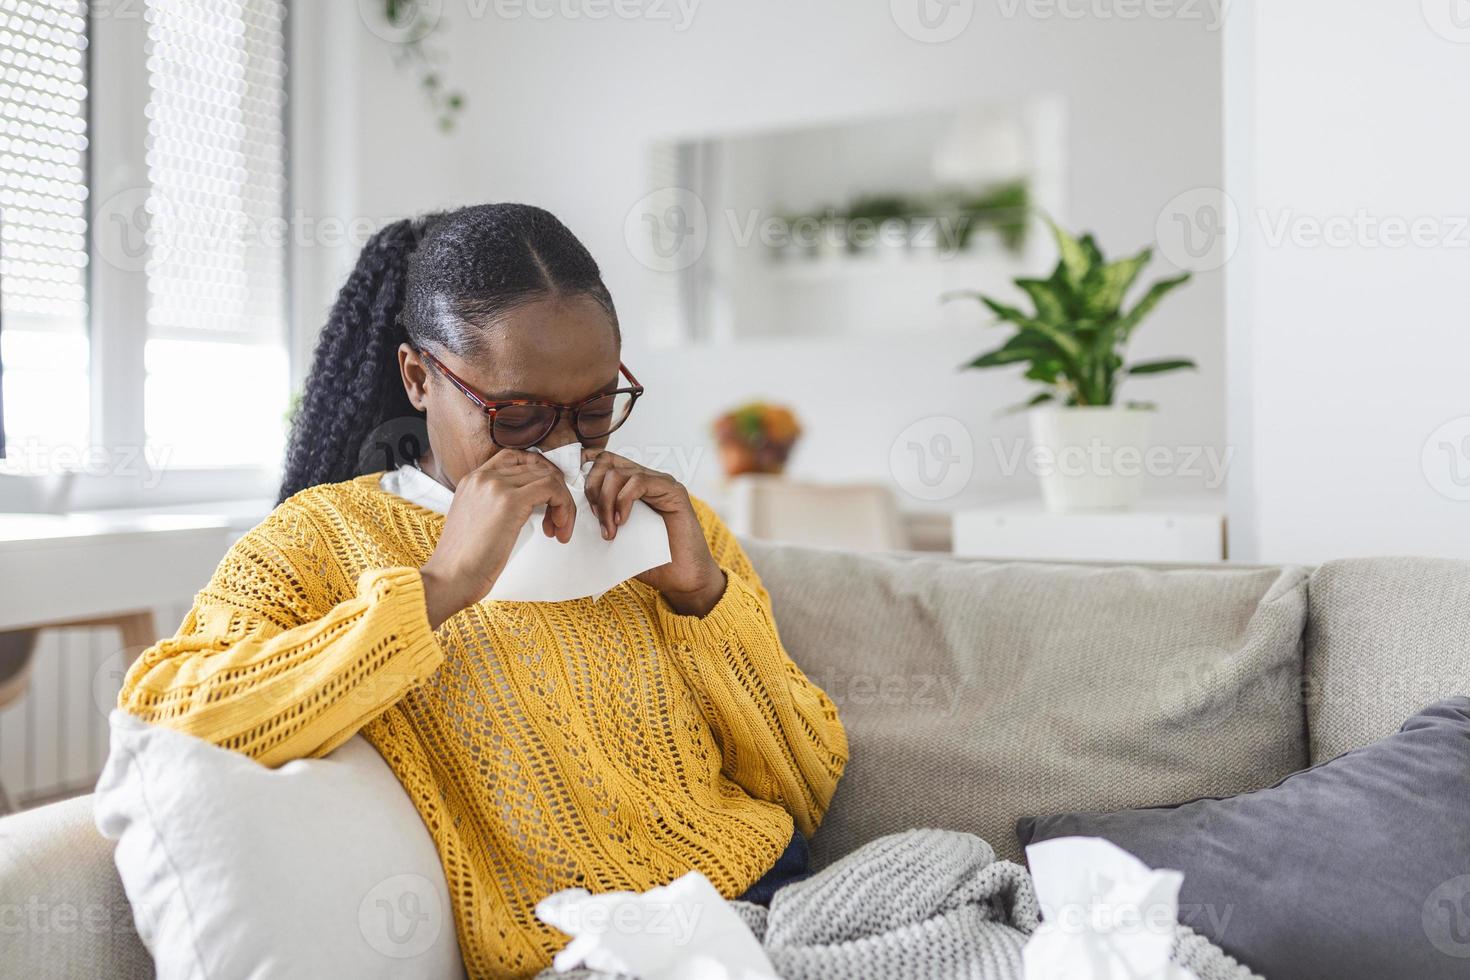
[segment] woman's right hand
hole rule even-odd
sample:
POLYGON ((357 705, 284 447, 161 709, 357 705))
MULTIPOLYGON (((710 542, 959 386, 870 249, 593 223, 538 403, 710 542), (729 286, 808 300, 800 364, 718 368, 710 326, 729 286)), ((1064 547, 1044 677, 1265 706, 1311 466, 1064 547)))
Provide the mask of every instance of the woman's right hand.
POLYGON ((561 471, 540 453, 503 448, 457 483, 441 537, 431 557, 421 569, 430 626, 435 630, 449 617, 486 597, 503 570, 522 527, 531 517, 535 506, 546 505, 542 532, 564 543, 570 540, 577 510, 561 471))

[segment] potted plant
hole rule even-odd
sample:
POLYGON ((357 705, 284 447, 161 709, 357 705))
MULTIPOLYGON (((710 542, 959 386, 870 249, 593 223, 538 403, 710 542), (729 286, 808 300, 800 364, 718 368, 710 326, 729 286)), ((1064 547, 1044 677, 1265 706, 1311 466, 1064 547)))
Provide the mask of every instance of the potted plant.
POLYGON ((945 299, 964 297, 977 299, 1016 332, 1007 342, 961 366, 964 370, 1026 364, 1025 377, 1044 387, 1019 409, 1030 409, 1032 438, 1040 457, 1043 495, 1049 510, 1067 510, 1127 507, 1136 500, 1142 486, 1143 463, 1154 405, 1146 403, 1117 404, 1118 388, 1127 377, 1162 373, 1196 367, 1189 359, 1176 358, 1125 364, 1124 353, 1138 324, 1172 291, 1190 279, 1189 272, 1153 283, 1133 305, 1125 307, 1126 295, 1152 257, 1151 248, 1117 262, 1107 262, 1090 234, 1077 239, 1048 219, 1061 256, 1056 268, 1048 279, 1015 279, 1015 285, 1028 296, 1034 308, 1031 314, 974 291, 946 294, 945 299))
POLYGON ((962 199, 959 206, 960 230, 957 243, 960 250, 972 248, 978 234, 982 240, 988 235, 993 236, 1011 255, 1018 255, 1023 251, 1029 227, 1029 189, 1025 181, 1013 181, 962 199))
POLYGON ((779 474, 783 469, 790 452, 801 432, 800 426, 792 412, 787 407, 761 402, 751 402, 725 413, 715 420, 713 428, 723 468, 728 478, 747 473, 779 474))
POLYGON ((847 211, 848 249, 855 254, 882 252, 891 254, 903 252, 907 246, 907 220, 913 211, 910 201, 900 194, 875 194, 860 196, 851 202, 847 211))

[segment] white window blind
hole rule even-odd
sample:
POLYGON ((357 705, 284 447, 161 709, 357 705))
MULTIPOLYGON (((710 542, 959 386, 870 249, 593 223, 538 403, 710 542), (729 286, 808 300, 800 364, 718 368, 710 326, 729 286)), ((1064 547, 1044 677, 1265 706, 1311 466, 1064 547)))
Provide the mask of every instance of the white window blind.
POLYGON ((87 360, 87 21, 84 0, 9 0, 0 6, 0 314, 3 318, 4 412, 11 464, 45 465, 46 460, 26 459, 32 449, 83 441, 87 431, 88 395, 87 360))
POLYGON ((285 444, 284 412, 290 395, 285 326, 287 236, 285 218, 285 5, 277 0, 147 0, 149 85, 147 151, 149 232, 145 424, 151 454, 170 466, 278 464, 285 444))
POLYGON ((149 182, 149 337, 280 343, 284 335, 286 266, 284 117, 285 9, 280 0, 147 0, 149 82, 147 163, 149 182))

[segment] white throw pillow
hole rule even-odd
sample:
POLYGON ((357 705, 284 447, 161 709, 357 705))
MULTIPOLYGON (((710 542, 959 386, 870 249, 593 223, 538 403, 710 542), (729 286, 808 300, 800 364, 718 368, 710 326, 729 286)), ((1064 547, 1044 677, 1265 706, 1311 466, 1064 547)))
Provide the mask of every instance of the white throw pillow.
POLYGON ((140 720, 117 708, 110 714, 111 752, 95 793, 95 821, 102 834, 118 841, 114 858, 141 937, 153 957, 159 980, 232 980, 236 978, 455 978, 464 976, 443 870, 431 838, 407 794, 376 750, 359 734, 323 759, 294 761, 271 770, 243 754, 140 720))

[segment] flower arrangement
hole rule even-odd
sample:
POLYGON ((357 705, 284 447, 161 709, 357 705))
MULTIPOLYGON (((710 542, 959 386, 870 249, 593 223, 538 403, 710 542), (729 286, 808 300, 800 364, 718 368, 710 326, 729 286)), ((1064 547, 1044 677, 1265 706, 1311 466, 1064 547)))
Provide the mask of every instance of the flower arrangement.
POLYGON ((712 427, 725 473, 730 477, 746 473, 780 474, 802 430, 793 412, 784 406, 755 401, 737 407, 719 416, 712 427))

